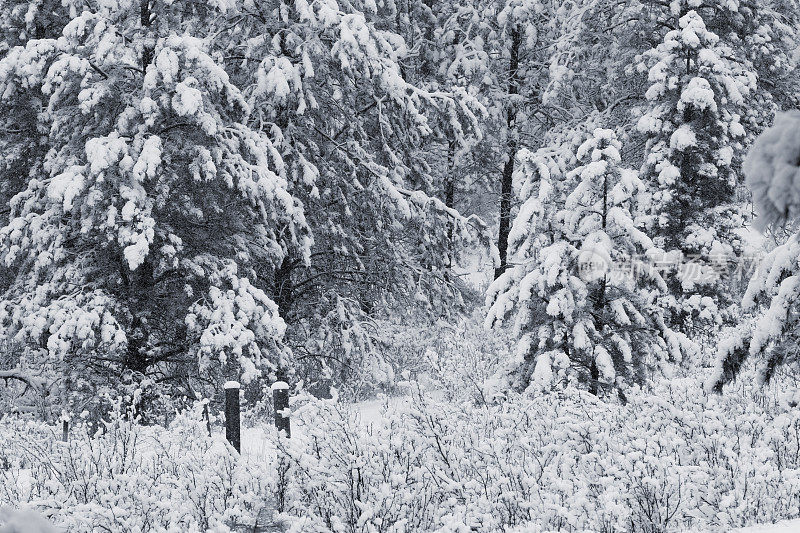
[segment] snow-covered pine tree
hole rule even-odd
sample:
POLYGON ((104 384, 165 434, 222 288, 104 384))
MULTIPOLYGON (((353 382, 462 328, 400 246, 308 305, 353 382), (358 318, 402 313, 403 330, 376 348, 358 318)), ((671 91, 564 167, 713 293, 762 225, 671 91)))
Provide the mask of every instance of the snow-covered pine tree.
POLYGON ((524 201, 514 222, 510 240, 515 264, 494 282, 488 291, 487 302, 491 305, 486 325, 500 324, 509 312, 515 313, 514 331, 520 338, 515 358, 509 366, 513 388, 524 389, 530 385, 547 386, 554 380, 575 379, 597 394, 601 389, 618 389, 628 383, 644 381, 652 372, 672 361, 679 361, 692 346, 684 336, 670 330, 655 299, 668 289, 657 271, 649 266, 644 256, 654 248, 651 240, 634 225, 631 213, 633 199, 641 193, 642 184, 635 171, 619 168, 621 145, 612 130, 598 128, 578 149, 575 155, 580 165, 562 177, 557 173, 560 165, 524 150, 519 154, 520 194, 524 201))
POLYGON ((523 146, 536 149, 548 128, 555 124, 554 113, 561 118, 569 114, 567 102, 574 103, 571 89, 573 72, 562 64, 569 62, 588 3, 566 3, 550 0, 478 0, 465 3, 438 3, 431 8, 436 24, 427 58, 428 69, 447 85, 464 87, 486 107, 487 113, 482 123, 485 134, 479 143, 467 153, 456 153, 454 173, 486 185, 500 196, 495 209, 499 219, 497 242, 500 262, 496 275, 505 269, 514 200, 512 185, 517 151, 523 146))
POLYGON ((260 3, 257 10, 247 10, 221 39, 230 41, 230 68, 253 110, 249 125, 267 136, 284 163, 290 192, 302 201, 314 238, 310 264, 299 254, 287 255, 274 272, 271 293, 288 325, 288 340, 302 365, 306 384, 324 386, 346 382, 363 390, 393 382, 393 370, 376 345, 382 334, 373 321, 395 311, 402 319, 459 308, 459 297, 447 275, 453 248, 485 231, 479 219, 464 217, 436 196, 442 189, 443 173, 426 149, 429 139, 441 134, 433 130, 447 123, 447 135, 457 147, 477 131, 481 106, 463 92, 414 85, 407 79, 411 50, 393 25, 403 5, 358 1, 345 4, 269 1, 260 3))
MULTIPOLYGON (((43 96, 38 89, 32 87, 17 99, 17 105, 7 105, 8 102, 0 101, 0 153, 4 154, 0 162, 0 228, 7 224, 11 214, 10 199, 26 187, 27 178, 41 174, 43 158, 48 149, 46 138, 39 129, 38 113, 41 111, 43 96)), ((5 57, 11 48, 33 38, 55 38, 59 36, 69 18, 70 3, 48 0, 29 2, 14 0, 0 4, 0 58, 5 57)), ((27 388, 30 381, 22 381, 23 375, 9 369, 18 367, 19 357, 9 340, 0 340, 0 372, 11 373, 17 376, 16 380, 5 380, 7 398, 13 403, 19 392, 27 388)), ((0 294, 4 294, 14 278, 14 271, 0 260, 0 294)))
MULTIPOLYGON (((453 114, 426 107, 425 111, 432 133, 416 146, 417 155, 409 158, 416 163, 412 168, 411 178, 427 176, 426 191, 431 191, 449 207, 464 213, 473 213, 481 209, 480 201, 474 201, 494 189, 487 178, 492 175, 491 166, 495 162, 487 158, 487 143, 492 141, 484 138, 489 112, 482 107, 487 104, 480 92, 482 74, 476 69, 463 70, 453 67, 466 47, 470 46, 471 29, 478 31, 476 2, 460 4, 411 0, 398 7, 396 31, 405 38, 408 48, 408 54, 401 64, 401 71, 405 79, 416 86, 434 93, 451 92, 463 99, 475 103, 477 121, 468 129, 459 121, 452 121, 453 114), (416 169, 421 163, 426 169, 416 169)), ((448 267, 458 266, 461 249, 453 241, 447 253, 448 267)), ((472 65, 485 65, 483 51, 473 49, 472 65)), ((452 223, 449 227, 449 240, 454 240, 452 223)))
MULTIPOLYGON (((719 348, 716 369, 707 383, 709 388, 720 392, 725 384, 737 376, 748 357, 759 358, 757 379, 761 383, 768 382, 783 364, 796 372, 800 361, 800 234, 796 233, 783 244, 775 248, 762 260, 750 282, 742 302, 743 308, 756 311, 755 328, 736 328, 719 348)), ((800 114, 797 110, 778 115, 774 125, 761 134, 749 152, 743 168, 752 193, 757 215, 756 222, 757 228, 763 230, 772 225, 798 221, 800 214, 800 114)))
POLYGON ((88 391, 95 397, 98 383, 115 388, 151 380, 192 398, 200 388, 216 389, 223 377, 247 381, 275 367, 285 352, 280 340, 285 326, 272 299, 264 291, 271 272, 289 254, 308 262, 310 239, 300 203, 290 194, 285 165, 269 137, 248 126, 251 108, 210 52, 208 42, 183 32, 212 31, 210 22, 231 6, 226 3, 198 5, 182 2, 86 3, 84 12, 74 11, 59 38, 32 39, 8 52, 0 63, 0 83, 4 108, 15 114, 30 113, 32 104, 49 149, 11 203, 10 221, 0 230, 0 256, 15 274, 0 303, 0 338, 16 344, 21 355, 14 368, 3 371, 37 386, 43 394, 62 393, 56 397, 66 404, 88 391), (37 107, 30 94, 44 96, 37 107))
MULTIPOLYGON (((30 90, 23 96, 29 99, 29 103, 12 110, 0 102, 1 121, 0 152, 3 156, 0 166, 0 228, 6 224, 10 213, 9 200, 25 186, 25 181, 29 175, 34 175, 41 171, 40 164, 47 147, 45 139, 38 130, 38 119, 37 114, 41 107, 42 94, 35 90, 30 90)), ((54 38, 58 37, 67 21, 70 4, 49 0, 42 0, 34 2, 24 2, 16 0, 1 3, 0 8, 0 57, 4 57, 10 49, 32 38, 54 38)), ((0 290, 4 289, 7 278, 4 265, 0 264, 0 290)))
POLYGON ((798 46, 798 32, 800 28, 800 4, 795 0, 727 0, 723 2, 704 2, 696 8, 702 15, 708 29, 718 35, 721 41, 733 50, 736 58, 756 74, 755 86, 747 100, 746 112, 741 118, 749 137, 762 131, 772 120, 776 110, 794 107, 799 103, 796 89, 798 78, 797 61, 795 52, 798 46))
POLYGON ((735 194, 740 183, 739 166, 746 133, 741 121, 745 108, 745 100, 755 88, 755 75, 740 52, 732 49, 706 27, 703 17, 689 6, 675 4, 672 15, 677 21, 677 26, 665 35, 662 42, 644 54, 639 68, 648 71, 647 109, 636 127, 647 139, 642 175, 648 186, 650 199, 645 208, 645 223, 657 246, 669 252, 677 251, 683 254, 680 266, 667 277, 672 295, 663 301, 672 311, 671 323, 680 324, 683 331, 697 333, 704 331, 708 323, 719 323, 726 307, 732 304, 731 291, 719 274, 741 251, 741 239, 736 230, 744 226, 744 215, 736 203, 735 194))

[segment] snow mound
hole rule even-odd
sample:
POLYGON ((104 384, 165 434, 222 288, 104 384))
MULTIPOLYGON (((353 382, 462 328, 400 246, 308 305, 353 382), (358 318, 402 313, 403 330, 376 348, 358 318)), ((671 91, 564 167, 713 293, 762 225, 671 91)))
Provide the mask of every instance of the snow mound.
POLYGON ((56 533, 56 529, 40 514, 32 510, 23 508, 18 510, 5 507, 0 509, 0 533, 56 533))

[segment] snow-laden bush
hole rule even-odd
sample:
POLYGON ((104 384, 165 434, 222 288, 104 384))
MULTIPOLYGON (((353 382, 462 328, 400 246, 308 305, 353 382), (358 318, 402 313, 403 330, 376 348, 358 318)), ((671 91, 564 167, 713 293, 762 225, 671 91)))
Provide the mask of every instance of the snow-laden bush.
POLYGON ((504 329, 487 331, 483 326, 483 310, 475 310, 471 315, 456 317, 453 321, 439 320, 432 326, 424 324, 413 325, 382 323, 382 348, 386 358, 392 365, 400 389, 407 385, 409 377, 428 376, 450 401, 471 400, 480 403, 491 400, 494 393, 495 376, 502 361, 510 357, 510 332, 504 329))
POLYGON ((605 403, 585 392, 573 390, 530 398, 516 397, 497 405, 437 403, 420 397, 412 409, 387 411, 385 424, 365 428, 347 408, 331 401, 312 401, 294 414, 306 430, 281 444, 288 464, 282 509, 297 531, 374 532, 426 531, 447 532, 543 531, 658 532, 689 530, 711 531, 796 517, 800 504, 800 412, 745 390, 722 396, 706 396, 697 381, 687 379, 661 385, 652 393, 630 392, 628 406, 605 403))
MULTIPOLYGON (((178 416, 168 429, 141 426, 120 416, 104 432, 91 438, 83 431, 73 431, 69 443, 61 442, 56 428, 6 417, 0 425, 0 508, 33 509, 66 531, 229 531, 233 524, 252 525, 260 508, 276 493, 278 508, 294 532, 511 532, 570 531, 617 532, 726 531, 734 527, 797 517, 800 512, 800 412, 795 407, 797 400, 779 392, 778 383, 759 391, 742 384, 723 395, 706 396, 697 380, 683 379, 655 386, 653 391, 629 390, 627 406, 605 402, 576 389, 532 397, 510 396, 502 404, 442 401, 440 394, 417 397, 412 406, 388 409, 381 424, 364 424, 358 412, 335 400, 302 399, 293 403, 293 437, 277 442, 281 457, 276 471, 272 457, 237 456, 220 437, 209 438, 199 411, 178 416)), ((0 529, 11 515, 0 513, 0 529)), ((271 429, 266 441, 276 439, 271 429)))
MULTIPOLYGON (((259 511, 274 488, 270 462, 250 460, 237 454, 220 436, 209 437, 199 409, 177 416, 168 429, 141 425, 118 414, 101 434, 90 436, 85 428, 77 423, 68 442, 61 442, 57 429, 35 422, 5 417, 0 424, 0 507, 36 509, 64 531, 77 532, 112 531, 135 531, 142 532, 229 531, 233 524, 254 525, 259 511)), ((0 530, 4 521, 0 514, 0 530)))

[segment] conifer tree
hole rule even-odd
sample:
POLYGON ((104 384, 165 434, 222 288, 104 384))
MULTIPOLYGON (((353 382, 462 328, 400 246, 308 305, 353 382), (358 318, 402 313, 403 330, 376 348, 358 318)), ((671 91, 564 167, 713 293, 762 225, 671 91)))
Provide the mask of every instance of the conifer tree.
POLYGON ((30 111, 32 93, 43 95, 36 111, 37 130, 46 137, 47 149, 10 203, 9 221, 0 231, 0 255, 14 275, 0 303, 0 337, 18 346, 22 354, 15 368, 5 371, 68 404, 101 382, 115 389, 149 380, 187 397, 224 377, 248 381, 274 368, 286 354, 281 339, 285 326, 272 299, 266 294, 262 269, 274 268, 289 254, 309 259, 310 238, 301 204, 289 192, 283 163, 269 138, 248 126, 251 107, 211 54, 207 42, 182 32, 210 31, 209 21, 227 7, 223 4, 193 8, 183 2, 90 5, 81 13, 73 12, 60 37, 27 40, 24 46, 12 48, 0 63, 0 81, 5 109, 19 115, 30 111))
POLYGON ((412 84, 409 64, 413 64, 412 51, 390 22, 406 16, 395 3, 351 2, 341 9, 336 4, 274 1, 260 4, 258 12, 245 11, 235 31, 226 36, 238 51, 232 67, 252 110, 249 123, 269 138, 284 164, 291 193, 302 201, 314 237, 309 264, 299 254, 286 256, 272 275, 272 295, 287 323, 287 336, 297 359, 302 361, 305 382, 321 387, 346 382, 366 390, 391 383, 394 371, 379 350, 380 333, 372 324, 375 319, 444 313, 460 310, 459 295, 448 272, 457 248, 486 232, 478 217, 464 217, 439 197, 445 177, 436 164, 438 156, 426 153, 427 144, 444 133, 457 149, 478 133, 481 105, 463 90, 412 84))
MULTIPOLYGON (((800 236, 796 231, 785 243, 778 246, 764 257, 752 278, 742 301, 742 307, 755 313, 754 328, 734 328, 724 343, 719 346, 715 370, 707 381, 709 388, 718 391, 741 372, 744 364, 751 357, 757 359, 757 381, 762 384, 769 381, 781 367, 796 371, 800 363, 798 329, 800 317, 800 236)), ((778 224, 796 222, 800 213, 800 179, 800 112, 792 111, 778 116, 774 124, 759 137, 749 152, 744 167, 748 185, 752 191, 757 214, 756 225, 761 231, 778 224)))
POLYGON ((754 91, 756 77, 743 59, 706 27, 704 20, 696 11, 690 10, 680 17, 677 28, 666 33, 661 43, 644 54, 642 66, 648 69, 647 111, 639 120, 637 128, 647 139, 642 175, 650 190, 648 202, 645 206, 645 225, 653 236, 656 245, 668 252, 677 252, 676 269, 668 276, 672 295, 663 302, 672 309, 672 323, 681 324, 683 331, 703 331, 705 317, 714 322, 719 320, 719 311, 732 304, 731 291, 721 273, 741 252, 741 238, 736 231, 744 225, 744 215, 737 205, 735 194, 740 183, 740 155, 746 140, 746 131, 742 123, 745 111, 745 99, 754 91), (699 295, 708 308, 697 309, 699 295))
POLYGON ((487 300, 492 305, 486 323, 492 325, 501 322, 510 311, 515 313, 514 330, 520 337, 516 359, 510 363, 512 382, 519 389, 531 384, 548 385, 554 379, 575 379, 596 394, 603 389, 618 389, 627 383, 642 382, 655 370, 682 358, 692 347, 686 338, 670 329, 655 299, 666 291, 664 280, 643 258, 654 248, 651 240, 634 225, 631 213, 633 199, 641 193, 642 183, 634 171, 619 167, 621 145, 612 130, 596 129, 591 137, 580 145, 575 155, 579 166, 562 177, 553 172, 559 165, 549 164, 528 151, 520 154, 523 204, 516 218, 512 231, 516 265, 505 273, 490 287, 487 300))

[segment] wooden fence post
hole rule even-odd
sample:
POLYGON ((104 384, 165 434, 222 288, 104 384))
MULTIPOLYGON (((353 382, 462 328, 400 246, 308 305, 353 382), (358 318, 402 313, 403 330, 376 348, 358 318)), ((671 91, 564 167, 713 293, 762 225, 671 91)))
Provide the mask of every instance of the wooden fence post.
POLYGON ((229 381, 224 384, 226 402, 225 406, 226 424, 226 438, 238 453, 241 453, 240 424, 240 383, 233 381, 229 381))
POLYGON ((65 414, 62 418, 62 441, 66 442, 68 441, 69 429, 69 419, 68 419, 65 414))
POLYGON ((276 381, 271 387, 273 394, 273 401, 275 425, 278 431, 285 431, 286 437, 290 439, 291 435, 289 408, 289 385, 284 381, 276 381))
MULTIPOLYGON (((273 395, 274 419, 276 428, 279 434, 283 431, 286 438, 291 438, 289 399, 289 386, 287 382, 283 380, 285 374, 279 370, 276 377, 279 380, 272 384, 271 388, 273 395)), ((275 510, 282 513, 285 509, 285 492, 288 485, 289 465, 287 458, 283 454, 279 453, 277 468, 278 479, 275 498, 275 510)), ((273 523, 274 531, 284 531, 275 523, 273 523)))
POLYGON ((213 436, 212 435, 210 416, 209 403, 209 399, 203 399, 203 414, 206 424, 207 432, 209 437, 213 436))

